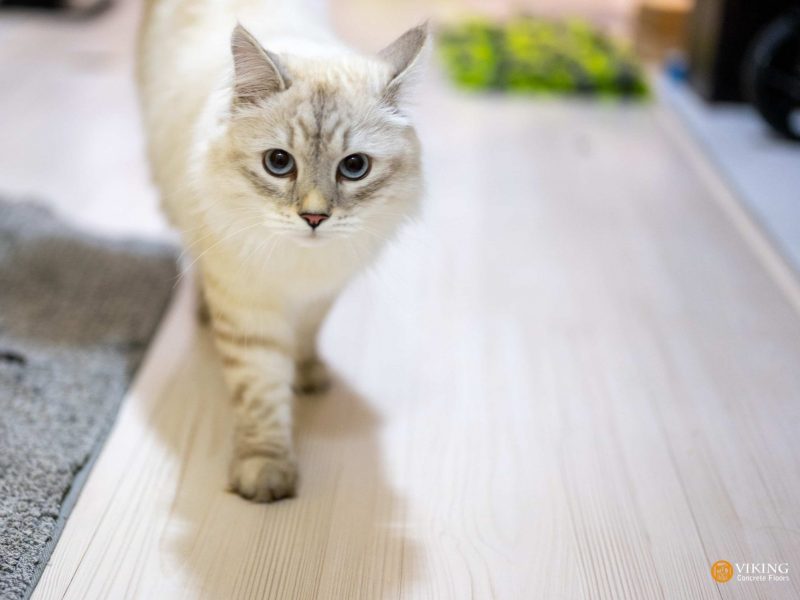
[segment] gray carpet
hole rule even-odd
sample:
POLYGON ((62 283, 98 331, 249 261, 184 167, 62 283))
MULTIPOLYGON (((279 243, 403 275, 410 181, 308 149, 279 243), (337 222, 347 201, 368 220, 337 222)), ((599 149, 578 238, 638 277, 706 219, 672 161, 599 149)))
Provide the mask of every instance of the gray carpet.
POLYGON ((26 599, 34 588, 88 471, 114 419, 121 400, 157 326, 170 297, 176 278, 175 255, 171 246, 96 238, 65 225, 44 209, 28 204, 0 202, 0 599, 26 599))

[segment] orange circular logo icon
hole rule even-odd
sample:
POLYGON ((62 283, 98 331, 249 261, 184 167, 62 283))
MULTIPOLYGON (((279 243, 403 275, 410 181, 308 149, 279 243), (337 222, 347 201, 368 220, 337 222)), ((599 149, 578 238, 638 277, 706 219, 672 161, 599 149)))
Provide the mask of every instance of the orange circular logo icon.
POLYGON ((711 565, 711 575, 714 580, 720 583, 724 583, 730 580, 733 576, 733 567, 728 561, 720 560, 711 565))

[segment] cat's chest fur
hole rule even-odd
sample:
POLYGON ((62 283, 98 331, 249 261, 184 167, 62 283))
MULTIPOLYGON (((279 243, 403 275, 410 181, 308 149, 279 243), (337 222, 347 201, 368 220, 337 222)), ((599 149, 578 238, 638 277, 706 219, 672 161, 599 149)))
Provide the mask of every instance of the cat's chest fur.
POLYGON ((202 271, 216 281, 228 294, 253 307, 278 309, 287 314, 302 312, 305 307, 331 297, 339 291, 359 265, 348 248, 332 243, 317 247, 301 248, 278 244, 273 249, 244 256, 233 249, 210 253, 202 259, 202 271))

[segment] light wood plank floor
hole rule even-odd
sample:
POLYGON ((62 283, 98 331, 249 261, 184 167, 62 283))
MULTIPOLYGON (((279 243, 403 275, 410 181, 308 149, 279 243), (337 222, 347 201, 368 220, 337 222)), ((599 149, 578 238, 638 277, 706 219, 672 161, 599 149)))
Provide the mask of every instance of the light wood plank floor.
MULTIPOLYGON (((195 325, 190 282, 184 281, 33 598, 229 598, 776 599, 800 597, 800 297, 797 284, 671 116, 663 108, 462 96, 430 77, 418 109, 430 183, 424 215, 339 301, 324 331, 323 350, 338 376, 328 396, 298 402, 298 440, 302 479, 299 498, 269 506, 250 504, 223 490, 229 445, 229 417, 226 394, 207 334, 195 325), (713 583, 708 567, 716 560, 790 563, 789 583, 713 583)), ((0 23, 3 143, 0 147, 0 190, 44 196, 79 221, 107 230, 163 234, 142 160, 126 51, 110 42, 131 38, 135 5, 124 2, 115 13, 85 27, 19 18, 0 23), (13 56, 22 56, 37 70, 23 74, 13 56)))

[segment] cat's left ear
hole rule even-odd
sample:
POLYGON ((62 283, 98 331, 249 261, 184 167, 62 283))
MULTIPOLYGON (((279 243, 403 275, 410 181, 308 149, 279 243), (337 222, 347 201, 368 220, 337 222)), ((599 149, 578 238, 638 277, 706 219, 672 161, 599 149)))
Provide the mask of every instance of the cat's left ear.
POLYGON ((390 66, 390 78, 387 84, 383 96, 390 104, 395 105, 399 103, 402 90, 406 83, 413 78, 423 60, 428 44, 429 35, 427 21, 405 32, 396 40, 378 53, 378 57, 390 66))
POLYGON ((278 92, 286 90, 290 86, 291 82, 278 56, 262 47, 252 34, 241 25, 237 23, 231 37, 231 48, 234 64, 234 103, 239 105, 246 104, 255 104, 278 92))

